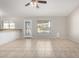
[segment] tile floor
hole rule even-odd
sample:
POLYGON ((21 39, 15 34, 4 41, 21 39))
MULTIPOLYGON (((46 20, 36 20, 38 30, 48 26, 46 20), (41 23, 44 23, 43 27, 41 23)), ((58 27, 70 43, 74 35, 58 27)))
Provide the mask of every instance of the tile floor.
POLYGON ((78 58, 79 56, 79 44, 70 40, 64 39, 19 39, 14 41, 1 46, 0 47, 0 58, 42 58, 40 57, 45 58, 78 58))

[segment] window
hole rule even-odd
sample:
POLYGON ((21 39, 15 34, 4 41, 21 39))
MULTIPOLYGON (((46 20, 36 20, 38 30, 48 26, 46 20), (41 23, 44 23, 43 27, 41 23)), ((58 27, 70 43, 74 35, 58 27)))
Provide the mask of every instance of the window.
POLYGON ((4 29, 9 29, 9 23, 4 23, 3 26, 4 29))
POLYGON ((48 20, 39 20, 37 23, 37 32, 40 33, 49 33, 50 31, 50 21, 48 20))
POLYGON ((4 22, 3 25, 3 29, 15 29, 15 23, 13 22, 4 22))
POLYGON ((10 24, 10 29, 15 29, 15 23, 10 23, 9 26, 10 24))

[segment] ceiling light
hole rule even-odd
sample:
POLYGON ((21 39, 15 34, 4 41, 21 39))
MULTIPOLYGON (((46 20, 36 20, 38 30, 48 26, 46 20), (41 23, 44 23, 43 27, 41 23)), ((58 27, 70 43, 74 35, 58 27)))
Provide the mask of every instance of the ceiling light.
POLYGON ((37 2, 31 2, 31 4, 30 2, 31 6, 36 6, 37 4, 37 2))

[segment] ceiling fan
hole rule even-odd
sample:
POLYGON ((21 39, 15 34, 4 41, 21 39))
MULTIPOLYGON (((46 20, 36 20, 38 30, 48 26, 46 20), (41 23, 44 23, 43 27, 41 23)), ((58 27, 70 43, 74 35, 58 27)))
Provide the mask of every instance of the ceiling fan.
POLYGON ((37 7, 35 8, 39 8, 38 2, 39 3, 46 4, 47 2, 48 1, 36 0, 30 0, 32 1, 24 5, 27 6, 31 5, 37 7))

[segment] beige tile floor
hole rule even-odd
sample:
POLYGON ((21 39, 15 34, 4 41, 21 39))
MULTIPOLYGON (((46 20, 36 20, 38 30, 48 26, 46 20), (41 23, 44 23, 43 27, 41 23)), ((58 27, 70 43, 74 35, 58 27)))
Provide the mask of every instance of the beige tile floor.
POLYGON ((42 57, 47 58, 52 58, 50 57, 55 58, 74 58, 79 57, 79 44, 70 40, 64 39, 20 39, 15 41, 14 41, 4 45, 0 46, 0 57, 7 58, 42 58, 40 57, 44 58, 42 57))

